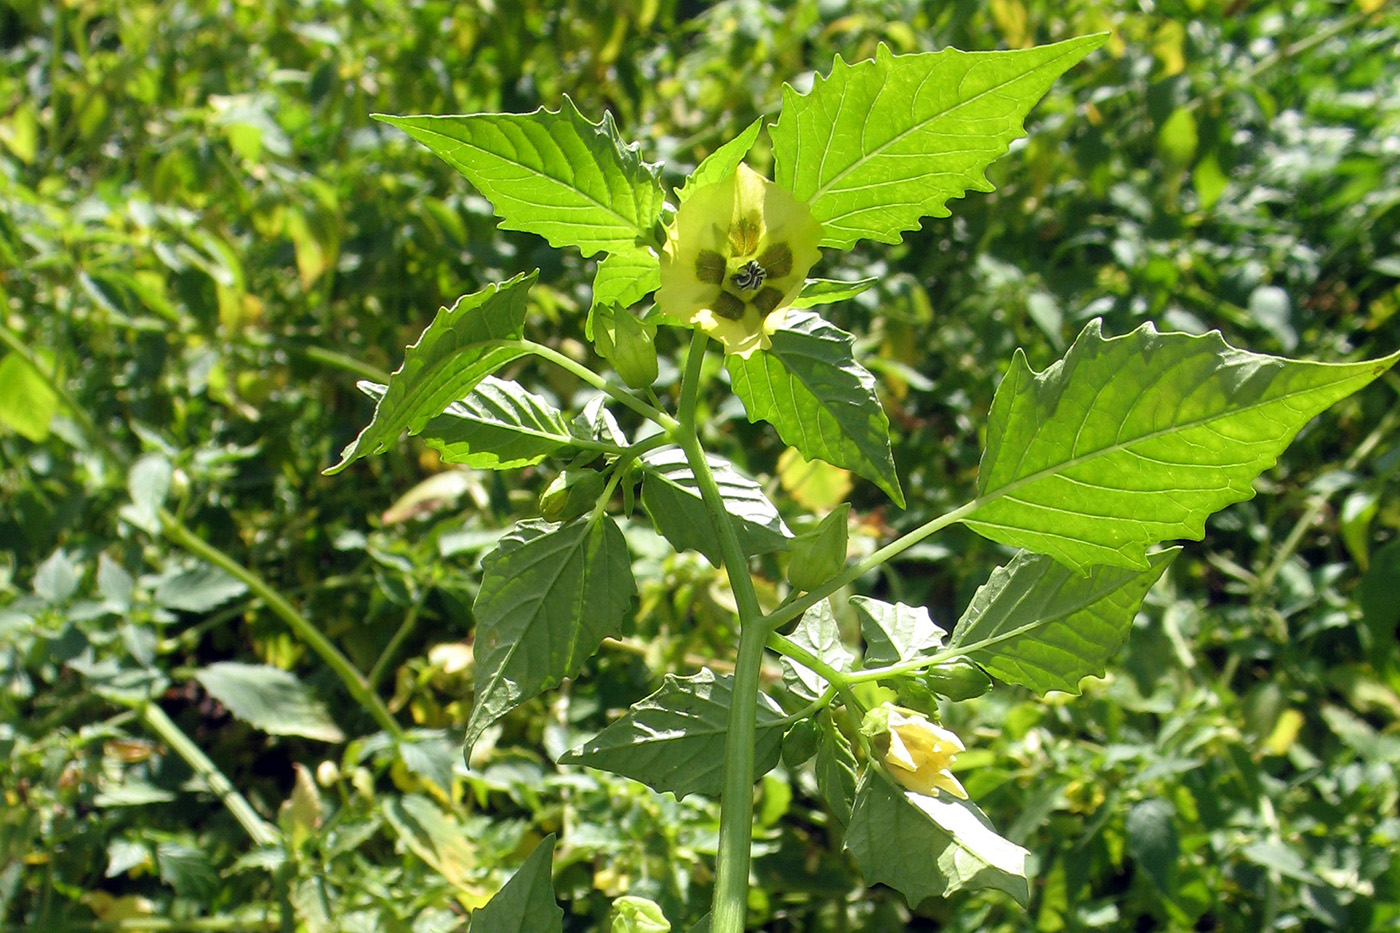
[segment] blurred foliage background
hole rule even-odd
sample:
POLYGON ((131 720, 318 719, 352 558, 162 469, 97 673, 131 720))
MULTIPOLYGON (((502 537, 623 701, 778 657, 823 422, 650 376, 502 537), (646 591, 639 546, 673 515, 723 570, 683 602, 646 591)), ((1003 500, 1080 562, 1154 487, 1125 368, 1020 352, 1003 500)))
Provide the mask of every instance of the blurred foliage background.
MULTIPOLYGON (((1205 0, 827 0, 790 6, 757 2, 446 0, 12 0, 0 5, 0 923, 12 930, 165 929, 456 930, 546 832, 560 833, 556 880, 569 931, 599 930, 617 894, 652 896, 681 931, 706 911, 717 820, 712 802, 664 797, 611 775, 555 766, 554 758, 675 672, 733 651, 725 585, 700 556, 671 554, 641 522, 628 526, 642 598, 626 638, 606 644, 579 680, 511 714, 465 766, 455 741, 471 704, 471 605, 480 557, 516 519, 531 516, 548 473, 447 472, 415 441, 333 480, 320 475, 372 411, 353 383, 389 371, 441 303, 537 266, 531 333, 582 360, 591 263, 528 235, 496 232, 489 204, 428 153, 368 115, 535 109, 569 95, 594 119, 607 109, 673 181, 759 115, 776 116, 785 80, 802 90, 839 55, 1018 47, 1107 29, 1113 38, 1034 110, 1029 137, 991 169, 996 192, 968 197, 897 245, 828 256, 818 274, 881 279, 858 300, 827 309, 882 380, 910 510, 900 513, 862 482, 851 488, 863 550, 966 499, 973 487, 986 408, 1014 347, 1043 368, 1093 316, 1115 335, 1152 320, 1162 329, 1220 330, 1239 347, 1328 360, 1381 356, 1400 343, 1400 17, 1385 0, 1210 3, 1205 0), (324 635, 360 673, 342 677, 309 633, 324 635), (280 825, 287 842, 258 844, 258 820, 280 825)), ((959 763, 964 785, 1005 834, 1034 851, 1038 873, 1029 914, 995 892, 909 906, 886 888, 863 889, 807 772, 778 770, 761 781, 752 918, 761 930, 1384 930, 1400 921, 1400 729, 1399 381, 1394 374, 1312 423, 1250 501, 1220 513, 1149 598, 1120 664, 1074 697, 1041 701, 1007 687, 945 712, 970 747, 959 763)), ((750 425, 715 373, 706 442, 763 479, 793 522, 844 497, 848 477, 792 461, 770 430, 750 425)), ((948 626, 1006 551, 956 528, 859 583, 861 591, 928 606, 948 626)), ((567 405, 587 399, 570 379, 545 370, 523 376, 567 405)))

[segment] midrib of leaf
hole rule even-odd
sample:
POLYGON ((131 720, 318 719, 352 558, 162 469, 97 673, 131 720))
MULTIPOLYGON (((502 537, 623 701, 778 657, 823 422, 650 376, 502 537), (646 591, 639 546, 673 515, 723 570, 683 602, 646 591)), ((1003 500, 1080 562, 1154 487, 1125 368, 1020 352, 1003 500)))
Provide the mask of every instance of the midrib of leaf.
MULTIPOLYGON (((1226 413, 1175 424, 1057 463, 977 497, 974 503, 979 508, 1049 476, 1118 452, 1137 453, 1128 449, 1137 444, 1154 440, 1171 434, 1208 426, 1262 408, 1317 391, 1318 387, 1299 390, 1231 410, 1226 413)), ((1074 515, 1083 514, 1036 503, 1032 503, 1037 506, 1074 515)), ((1170 461, 1169 466, 1196 466, 1170 461)), ((964 518, 976 520, 976 509, 964 518)), ((1226 469, 1230 467, 1212 464, 1213 468, 1226 469)), ((1229 466, 1240 466, 1248 461, 1240 461, 1229 466)), ((1093 488, 1112 488, 1104 485, 1093 488)), ((1024 460, 1026 449, 1021 453, 1024 460)), ((1080 430, 1086 422, 1081 422, 1080 430)), ((985 524, 998 524, 990 521, 985 524)))
MULTIPOLYGON (((575 193, 599 208, 612 215, 624 226, 641 231, 634 219, 620 213, 609 204, 598 200, 582 188, 568 186, 558 179, 553 178, 539 169, 475 145, 434 130, 425 129, 421 130, 446 140, 453 145, 453 151, 465 149, 482 153, 491 158, 522 169, 561 191, 575 193)), ((576 227, 596 227, 596 223, 575 221, 567 219, 551 218, 551 222, 576 227)), ((559 147, 551 134, 550 138, 560 156, 568 163, 568 158, 559 147)), ((533 139, 531 145, 537 145, 533 139)))
MULTIPOLYGON (((1054 616, 1036 619, 1019 627, 968 645, 957 645, 957 655, 965 656, 977 651, 981 651, 1011 639, 1022 636, 1087 609, 1091 606, 1107 597, 1110 593, 1127 585, 1127 580, 1118 586, 1089 598, 1082 599, 1071 608, 1054 616)), ((1022 605, 1032 594, 1044 599, 1046 594, 1039 594, 1028 588, 1013 604, 1006 614, 1010 615, 1022 605)), ((1066 577, 1053 593, 1058 594, 1071 578, 1066 577)))
MULTIPOLYGON (((929 124, 952 114, 985 96, 1025 78, 1063 58, 1070 53, 1064 53, 1042 63, 1030 71, 1017 74, 1010 79, 928 117, 919 123, 905 129, 853 162, 816 190, 808 199, 808 203, 815 202, 829 191, 843 178, 905 137, 922 129, 929 124)), ((840 108, 844 108, 850 85, 849 79, 842 90, 840 108)), ((824 168, 826 156, 832 149, 828 143, 818 170, 818 175, 824 168)), ((924 83, 933 78, 931 74, 924 78, 924 83)), ((832 120, 832 133, 837 121, 832 120)), ((917 89, 913 96, 917 98, 917 89)))

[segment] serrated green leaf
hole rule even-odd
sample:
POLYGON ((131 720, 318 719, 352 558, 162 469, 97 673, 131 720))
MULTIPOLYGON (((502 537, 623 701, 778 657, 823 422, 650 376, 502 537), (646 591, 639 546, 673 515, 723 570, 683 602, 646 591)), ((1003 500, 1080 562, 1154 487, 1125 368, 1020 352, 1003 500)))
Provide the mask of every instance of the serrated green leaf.
POLYGON ((585 330, 586 338, 593 341, 593 309, 606 304, 627 309, 658 288, 660 283, 659 258, 655 251, 646 247, 633 247, 610 253, 599 262, 594 274, 592 300, 585 330))
POLYGON ((473 609, 476 617, 476 697, 466 731, 465 745, 468 751, 485 728, 509 710, 576 673, 584 661, 594 653, 604 637, 621 633, 621 622, 636 592, 625 538, 610 517, 582 519, 561 525, 535 520, 518 523, 483 561, 483 577, 473 609))
MULTIPOLYGON (((811 652, 836 671, 844 672, 852 670, 854 657, 842 641, 839 627, 828 601, 823 600, 808 609, 788 637, 795 643, 811 652)), ((794 694, 808 701, 816 700, 827 689, 827 679, 785 655, 781 660, 784 682, 794 694)))
POLYGON ((477 847, 470 834, 454 814, 444 809, 426 795, 405 794, 400 797, 387 797, 382 804, 383 815, 401 843, 430 866, 448 883, 475 896, 481 894, 474 883, 474 870, 477 866, 477 847))
POLYGON ((1080 681, 1087 676, 1102 676, 1108 660, 1120 650, 1143 598, 1181 549, 1176 547, 1149 555, 1147 570, 1098 565, 1082 576, 1049 557, 1022 551, 1006 566, 997 568, 976 594, 955 628, 949 647, 965 648, 965 654, 996 677, 1044 693, 1053 689, 1078 694, 1080 681))
POLYGON ((808 279, 798 297, 788 306, 795 309, 807 308, 819 305, 848 300, 862 293, 874 285, 880 279, 872 277, 849 282, 837 280, 819 279, 808 279))
POLYGON ((487 904, 472 913, 468 933, 563 933, 563 911, 556 902, 552 882, 552 860, 556 837, 552 833, 539 843, 513 876, 487 904))
POLYGON ((964 889, 996 888, 1013 896, 1023 907, 1029 900, 1026 861, 1029 852, 998 835, 974 804, 944 796, 934 797, 898 790, 880 776, 867 772, 857 793, 846 842, 867 884, 884 883, 900 891, 912 907, 931 896, 945 896, 964 889))
MULTIPOLYGON (((648 452, 639 461, 643 472, 642 501, 656 528, 678 550, 697 550, 716 567, 722 566, 721 548, 693 474, 683 451, 674 448, 648 452)), ((756 555, 786 548, 791 535, 779 513, 757 482, 738 472, 729 461, 716 455, 706 454, 712 474, 731 518, 736 519, 736 531, 745 554, 756 555)))
POLYGON ((337 473, 359 458, 383 452, 405 430, 414 435, 449 406, 466 396, 484 377, 527 352, 522 348, 498 345, 496 341, 514 341, 522 337, 528 291, 538 275, 534 272, 462 297, 450 309, 443 307, 415 343, 406 349, 403 364, 392 375, 370 423, 342 453, 340 462, 325 471, 326 475, 337 473))
POLYGON ((443 413, 430 419, 419 432, 425 444, 440 453, 444 462, 482 469, 505 470, 536 464, 574 441, 561 412, 545 399, 512 381, 486 376, 463 400, 449 404, 443 413))
POLYGON ((734 172, 752 148, 765 121, 760 117, 737 136, 705 157, 688 178, 677 194, 678 200, 683 204, 694 191, 707 185, 718 183, 734 172))
POLYGON ((750 421, 768 420, 785 443, 797 449, 807 460, 818 459, 852 471, 878 484, 901 509, 905 504, 890 450, 888 419, 876 393, 874 377, 855 360, 852 351, 853 337, 809 311, 790 314, 784 327, 773 334, 771 348, 744 358, 732 353, 725 358, 734 392, 744 403, 750 421))
POLYGON ((1048 554, 1083 573, 1096 564, 1146 569, 1145 548, 1173 538, 1202 539, 1206 517, 1224 506, 1253 497, 1252 480, 1267 470, 1310 418, 1380 376, 1400 358, 1400 352, 1379 360, 1338 364, 1297 361, 1246 352, 1228 346, 1217 331, 1201 336, 1158 332, 1148 323, 1124 337, 1105 339, 1096 320, 1089 323, 1064 358, 1036 374, 1019 350, 993 401, 978 482, 979 506, 963 522, 991 540, 1048 554))
POLYGON ((453 116, 375 116, 382 121, 403 130, 460 172, 492 203, 504 229, 537 233, 555 247, 577 246, 585 256, 631 249, 640 238, 650 237, 665 198, 656 167, 642 160, 635 145, 624 144, 609 113, 596 125, 583 117, 567 95, 558 111, 540 109, 528 114, 490 113, 453 116))
POLYGON ((862 634, 867 646, 863 665, 868 668, 886 666, 930 654, 941 645, 947 633, 932 620, 927 609, 923 607, 911 607, 898 602, 893 604, 867 597, 857 596, 849 600, 860 621, 862 634))
POLYGON ((194 672, 194 677, 212 697, 224 705, 235 718, 271 735, 293 735, 328 742, 344 741, 344 734, 331 718, 326 708, 294 674, 276 667, 230 662, 215 662, 194 672))
MULTIPOLYGON (((721 791, 733 678, 704 669, 688 678, 667 674, 661 690, 634 704, 628 713, 589 741, 561 756, 560 763, 588 765, 638 780, 660 792, 670 791, 680 798, 695 793, 718 797, 721 791)), ((760 694, 755 737, 755 778, 774 768, 779 759, 783 732, 782 711, 768 696, 760 694)))
POLYGON ((1095 35, 1025 50, 967 53, 952 49, 929 53, 895 56, 882 44, 874 59, 847 65, 838 55, 828 77, 819 77, 806 95, 784 86, 781 118, 771 130, 776 181, 810 205, 825 234, 821 245, 847 249, 863 238, 894 244, 924 216, 949 216, 945 202, 970 190, 991 191, 984 169, 1024 133, 1023 122, 1029 111, 1061 74, 1106 40, 1107 35, 1095 35))
POLYGON ((247 584, 221 569, 208 565, 201 565, 192 569, 180 572, 161 580, 154 593, 154 601, 163 608, 189 612, 207 612, 247 592, 247 584))

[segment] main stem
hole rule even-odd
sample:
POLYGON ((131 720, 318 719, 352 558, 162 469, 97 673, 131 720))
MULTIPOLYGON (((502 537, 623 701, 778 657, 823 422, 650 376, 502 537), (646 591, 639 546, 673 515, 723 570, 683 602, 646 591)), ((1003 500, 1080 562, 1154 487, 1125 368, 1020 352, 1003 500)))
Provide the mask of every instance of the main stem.
POLYGON ((740 637, 726 738, 716 876, 711 917, 711 933, 742 933, 745 927, 751 855, 753 813, 754 755, 758 694, 763 653, 769 629, 763 620, 745 556, 701 446, 695 422, 695 407, 708 337, 697 331, 689 351, 679 407, 679 423, 671 435, 684 451, 720 543, 722 556, 739 615, 740 637))

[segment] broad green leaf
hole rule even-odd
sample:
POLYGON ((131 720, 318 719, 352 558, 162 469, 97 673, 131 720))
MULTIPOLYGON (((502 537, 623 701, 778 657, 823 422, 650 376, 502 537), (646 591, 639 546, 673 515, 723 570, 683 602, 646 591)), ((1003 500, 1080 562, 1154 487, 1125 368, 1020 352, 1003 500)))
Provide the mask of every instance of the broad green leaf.
POLYGON ((474 871, 477 867, 477 847, 468 831, 452 812, 444 809, 427 796, 416 794, 386 797, 381 811, 401 843, 430 866, 451 885, 472 896, 478 896, 482 893, 474 883, 474 871))
POLYGON ((978 808, 971 803, 944 796, 934 797, 902 791, 880 776, 867 772, 858 790, 845 843, 868 884, 884 883, 900 891, 912 907, 930 896, 947 896, 959 890, 994 888, 1010 893, 1023 907, 1029 900, 1026 861, 1029 852, 998 835, 978 808))
POLYGON ((932 621, 927 609, 923 607, 912 607, 899 603, 891 604, 868 597, 856 596, 849 601, 859 617, 862 634, 867 646, 864 661, 865 668, 886 666, 930 654, 940 647, 947 632, 932 621))
POLYGON ((599 262, 594 274, 592 299, 589 316, 586 322, 586 335, 589 340, 593 339, 592 309, 606 304, 627 309, 658 288, 660 283, 659 258, 654 250, 644 247, 632 247, 619 251, 610 253, 599 262))
POLYGON ((896 56, 881 44, 874 59, 847 65, 838 55, 828 78, 818 77, 811 91, 804 95, 785 85, 781 117, 771 131, 776 181, 810 205, 816 219, 824 225, 823 246, 847 249, 863 238, 897 244, 903 231, 916 229, 922 216, 949 216, 945 202, 971 191, 992 191, 984 172, 1024 132, 1023 121, 1030 110, 1061 74, 1107 40, 1102 34, 1024 50, 967 53, 955 50, 896 56))
POLYGON ((1007 566, 997 568, 976 594, 954 630, 950 646, 964 649, 965 654, 995 677, 1031 688, 1042 694, 1053 689, 1079 694, 1079 683, 1085 676, 1102 676, 1107 662, 1121 649, 1143 598, 1181 549, 1176 547, 1148 555, 1147 570, 1098 565, 1083 576, 1047 556, 1021 551, 1007 566))
MULTIPOLYGON (((808 608, 788 638, 795 643, 811 652, 836 671, 844 672, 852 670, 854 657, 842 642, 840 630, 828 600, 824 600, 808 608)), ((793 693, 807 701, 815 700, 826 690, 828 683, 825 678, 785 655, 781 661, 784 682, 793 693)))
POLYGON ((59 399, 46 378, 17 353, 9 353, 0 359, 0 426, 7 427, 28 440, 37 443, 44 441, 48 436, 50 423, 59 406, 59 399))
POLYGON ((173 466, 163 453, 150 453, 139 458, 130 468, 127 478, 127 486, 132 502, 120 508, 119 515, 131 524, 153 534, 160 530, 159 512, 167 498, 173 477, 173 466))
POLYGON ((194 613, 207 612, 247 592, 247 584, 219 568, 202 564, 192 569, 179 572, 160 581, 153 596, 156 604, 164 608, 194 613))
POLYGON ((577 246, 585 256, 631 249, 639 240, 651 237, 665 198, 656 167, 642 160, 634 144, 624 144, 609 113, 596 125, 584 118, 567 96, 558 111, 540 109, 528 114, 491 113, 450 116, 375 116, 404 131, 456 169, 491 201, 504 229, 541 234, 553 247, 577 246))
POLYGON ((1063 359, 1036 374, 1018 350, 993 402, 978 482, 978 508, 963 522, 991 540, 1050 555, 1082 573, 1098 563, 1146 570, 1145 548, 1172 538, 1202 539, 1206 517, 1223 507, 1253 497, 1252 480, 1267 470, 1310 418, 1380 376, 1400 358, 1400 352, 1379 360, 1337 364, 1297 361, 1246 352, 1228 346, 1219 335, 1159 334, 1149 323, 1123 337, 1104 339, 1097 319, 1088 324, 1063 359))
POLYGON ((445 462, 495 470, 511 469, 536 464, 574 441, 561 412, 544 398, 528 391, 515 382, 487 375, 463 400, 449 404, 443 413, 426 422, 420 433, 427 446, 438 451, 445 462))
POLYGON ((466 731, 465 745, 468 751, 485 728, 509 710, 576 673, 605 637, 620 634, 622 620, 636 592, 626 542, 613 520, 603 516, 594 522, 584 518, 561 526, 537 520, 518 523, 483 561, 483 577, 474 606, 476 621, 476 696, 466 731))
POLYGON ((688 178, 677 194, 678 200, 683 204, 694 191, 707 185, 718 183, 734 172, 753 146, 763 126, 763 118, 758 118, 736 137, 706 156, 688 178))
POLYGON ((872 277, 851 282, 825 279, 808 279, 798 297, 791 303, 790 308, 799 309, 848 300, 862 293, 874 285, 880 279, 872 277))
POLYGON ((1180 853, 1180 842, 1175 825, 1175 809, 1169 801, 1161 798, 1151 798, 1137 802, 1129 812, 1125 820, 1126 847, 1137 863, 1162 891, 1170 893, 1175 890, 1174 880, 1180 853))
POLYGON ((522 336, 528 290, 538 275, 534 272, 459 298, 452 308, 442 308, 417 342, 407 348, 403 364, 392 375, 370 423, 342 453, 340 462, 324 472, 334 475, 359 458, 383 452, 406 430, 415 435, 432 419, 470 392, 484 377, 527 352, 522 348, 498 345, 497 341, 516 341, 522 336))
POLYGON ((736 354, 725 357, 734 392, 744 403, 750 421, 768 420, 785 443, 797 449, 806 459, 819 459, 852 471, 878 484, 901 509, 904 503, 889 444, 888 419, 876 393, 875 380, 852 356, 853 337, 813 313, 800 311, 790 315, 784 327, 773 334, 771 348, 744 359, 736 354))
POLYGON ((226 707, 233 716, 264 732, 273 735, 293 735, 328 742, 342 742, 345 736, 332 720, 325 707, 295 675, 279 668, 228 661, 215 663, 195 671, 194 676, 208 693, 226 707))
MULTIPOLYGON (((721 548, 692 471, 682 450, 672 448, 649 452, 639 460, 643 472, 642 501, 656 528, 678 550, 697 550, 716 567, 722 566, 721 548)), ((756 555, 786 548, 791 535, 776 508, 764 494, 758 483, 738 472, 728 460, 708 453, 707 459, 730 518, 734 519, 740 543, 746 554, 756 555)))
POLYGON ((468 933, 562 933, 564 914, 555 899, 552 878, 552 860, 556 837, 552 833, 539 843, 517 871, 488 904, 472 913, 468 933))
MULTIPOLYGON (((667 673, 662 689, 633 705, 628 713, 589 741, 561 756, 560 763, 588 765, 638 780, 660 792, 671 791, 679 799, 693 792, 718 798, 721 790, 733 679, 705 669, 685 678, 667 673)), ((784 728, 781 709, 768 697, 760 693, 755 741, 755 778, 777 765, 784 728)))

